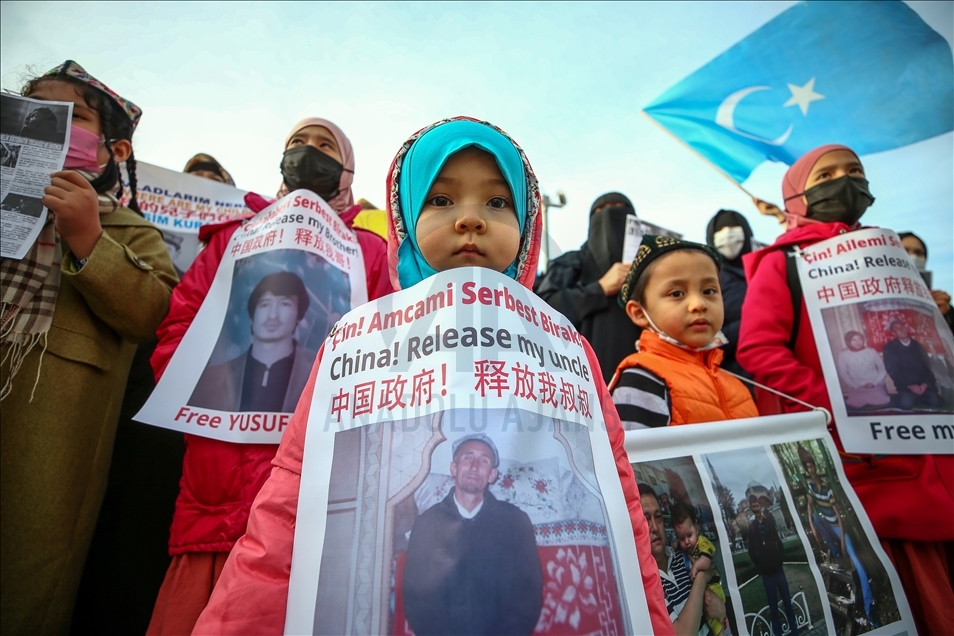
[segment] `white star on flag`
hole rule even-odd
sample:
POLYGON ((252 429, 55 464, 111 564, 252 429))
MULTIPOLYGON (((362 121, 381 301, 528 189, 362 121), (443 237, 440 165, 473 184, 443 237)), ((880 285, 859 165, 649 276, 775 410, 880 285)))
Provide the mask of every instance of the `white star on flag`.
POLYGON ((815 77, 812 77, 805 85, 800 87, 790 83, 787 85, 791 92, 791 98, 782 106, 787 107, 798 105, 803 115, 807 115, 810 102, 824 99, 823 95, 814 92, 815 77))

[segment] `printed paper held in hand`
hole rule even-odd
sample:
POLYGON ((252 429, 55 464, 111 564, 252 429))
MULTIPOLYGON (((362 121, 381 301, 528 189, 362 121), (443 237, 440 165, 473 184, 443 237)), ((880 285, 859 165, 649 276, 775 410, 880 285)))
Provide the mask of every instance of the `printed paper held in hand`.
POLYGON ((286 634, 539 633, 651 633, 631 523, 602 414, 603 410, 584 340, 568 320, 514 280, 485 268, 462 268, 439 273, 414 286, 362 306, 346 314, 324 346, 308 418, 285 628, 286 634))
POLYGON ((723 593, 732 634, 772 634, 772 622, 782 620, 802 633, 817 632, 842 636, 857 631, 875 636, 915 633, 913 618, 898 577, 842 467, 838 451, 827 429, 825 416, 818 411, 633 431, 626 433, 626 447, 641 494, 643 513, 657 520, 650 530, 663 540, 652 543, 654 556, 668 559, 669 572, 660 571, 675 620, 684 606, 674 606, 672 599, 687 591, 688 570, 697 565, 691 554, 707 537, 709 550, 715 549, 706 570, 714 569, 720 577, 712 580, 723 593), (762 581, 778 590, 772 603, 766 602, 762 581), (671 546, 668 537, 676 537, 680 543, 671 546), (828 599, 852 599, 836 604, 828 599))
POLYGON ((636 215, 628 214, 626 218, 625 236, 623 250, 622 262, 627 264, 632 263, 636 255, 642 238, 643 232, 642 225, 636 215))
POLYGON ((901 454, 954 454, 954 339, 927 287, 894 231, 874 228, 847 233, 815 244, 796 255, 798 271, 834 417, 845 450, 854 453, 901 454))
POLYGON ((141 422, 233 443, 278 444, 305 385, 318 350, 335 323, 352 308, 368 301, 363 255, 357 236, 317 194, 297 189, 260 212, 233 233, 207 294, 170 361, 157 386, 135 419, 141 422))
POLYGON ((0 97, 0 191, 0 257, 20 259, 29 251, 47 221, 48 211, 41 201, 45 189, 51 182, 50 174, 62 170, 69 145, 73 103, 42 101, 4 93, 0 97))

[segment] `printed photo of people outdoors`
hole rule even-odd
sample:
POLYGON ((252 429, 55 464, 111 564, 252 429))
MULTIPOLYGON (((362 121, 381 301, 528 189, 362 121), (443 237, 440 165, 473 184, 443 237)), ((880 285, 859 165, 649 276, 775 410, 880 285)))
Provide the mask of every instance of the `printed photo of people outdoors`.
POLYGON ((828 629, 818 581, 809 563, 804 544, 787 502, 787 494, 769 457, 762 449, 751 449, 707 454, 703 460, 718 502, 718 508, 732 548, 731 563, 734 569, 748 633, 759 636, 784 635, 828 634, 828 629))
POLYGON ((670 620, 677 626, 688 617, 700 614, 704 624, 699 626, 700 634, 741 634, 733 604, 726 594, 728 587, 725 575, 725 565, 713 512, 692 456, 664 460, 634 463, 633 468, 640 494, 641 504, 650 529, 651 550, 658 566, 670 620), (705 595, 692 596, 692 589, 700 584, 705 587, 705 595), (691 607, 694 598, 698 606, 691 607))
POLYGON ((918 413, 954 413, 954 340, 950 329, 936 314, 936 306, 914 300, 891 299, 856 303, 823 309, 822 314, 844 397, 848 415, 918 413))
POLYGON ((808 539, 814 559, 821 573, 837 634, 860 634, 897 621, 900 617, 892 586, 883 564, 873 550, 861 527, 858 518, 839 481, 831 455, 820 440, 810 440, 805 442, 773 445, 772 449, 781 467, 798 516, 797 520, 808 539))

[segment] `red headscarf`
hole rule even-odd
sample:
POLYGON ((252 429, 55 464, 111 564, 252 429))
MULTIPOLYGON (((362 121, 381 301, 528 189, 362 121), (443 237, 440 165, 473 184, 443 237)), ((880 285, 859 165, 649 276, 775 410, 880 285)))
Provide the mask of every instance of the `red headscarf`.
POLYGON ((830 144, 818 147, 801 156, 789 169, 783 178, 782 189, 786 219, 786 230, 791 229, 804 224, 807 213, 807 207, 802 197, 809 175, 817 162, 823 155, 834 151, 845 150, 858 156, 852 149, 846 146, 837 144, 830 144))

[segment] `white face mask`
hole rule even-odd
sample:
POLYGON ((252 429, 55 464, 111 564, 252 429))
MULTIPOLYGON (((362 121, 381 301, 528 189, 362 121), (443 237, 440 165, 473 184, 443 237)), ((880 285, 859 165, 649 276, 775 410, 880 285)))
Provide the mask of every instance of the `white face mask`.
POLYGON ((918 271, 924 271, 926 267, 926 257, 921 256, 917 255, 910 255, 913 262, 918 271))
POLYGON ((729 226, 721 229, 714 233, 714 247, 728 260, 733 260, 737 258, 743 248, 745 240, 745 234, 743 228, 736 226, 729 226))
MULTIPOLYGON (((649 323, 649 329, 658 335, 663 341, 686 350, 697 352, 702 352, 721 347, 728 343, 728 340, 720 329, 708 344, 702 347, 692 347, 687 345, 672 337, 656 327, 645 308, 643 308, 643 313, 649 323)), ((637 340, 636 346, 637 350, 639 349, 637 340)))

